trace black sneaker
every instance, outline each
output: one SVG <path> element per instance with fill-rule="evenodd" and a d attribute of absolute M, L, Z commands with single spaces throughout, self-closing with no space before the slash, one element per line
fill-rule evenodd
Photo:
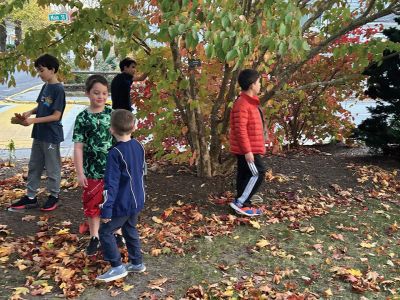
<path fill-rule="evenodd" d="M 42 206 L 41 210 L 44 211 L 51 211 L 57 208 L 57 204 L 59 200 L 59 198 L 51 195 L 50 194 L 47 200 L 43 206 Z"/>
<path fill-rule="evenodd" d="M 120 234 L 114 234 L 114 236 L 116 240 L 118 247 L 121 248 L 125 246 L 125 241 L 124 237 Z"/>
<path fill-rule="evenodd" d="M 92 237 L 90 240 L 88 247 L 86 249 L 86 254 L 89 256 L 91 256 L 97 253 L 98 250 L 100 245 L 99 239 L 96 237 Z"/>
<path fill-rule="evenodd" d="M 13 209 L 17 210 L 20 209 L 25 209 L 34 208 L 38 207 L 38 202 L 37 197 L 31 199 L 26 195 L 16 202 L 12 204 L 11 204 L 10 208 Z"/>

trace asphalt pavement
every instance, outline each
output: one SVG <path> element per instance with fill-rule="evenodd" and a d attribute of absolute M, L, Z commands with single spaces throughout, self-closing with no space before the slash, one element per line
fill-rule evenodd
<path fill-rule="evenodd" d="M 10 87 L 9 88 L 7 84 L 0 84 L 0 100 L 3 100 L 10 96 L 27 89 L 42 84 L 42 80 L 41 79 L 37 77 L 33 77 L 29 74 L 25 72 L 15 72 L 14 75 L 16 82 L 16 86 L 14 87 Z"/>

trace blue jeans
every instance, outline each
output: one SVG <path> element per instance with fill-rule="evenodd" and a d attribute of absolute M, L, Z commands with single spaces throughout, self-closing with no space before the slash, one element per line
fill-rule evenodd
<path fill-rule="evenodd" d="M 142 259 L 141 248 L 140 240 L 138 232 L 136 228 L 138 216 L 138 214 L 135 214 L 131 216 L 118 217 L 112 218 L 110 222 L 106 223 L 101 223 L 99 231 L 99 237 L 103 254 L 104 260 L 109 261 L 112 267 L 117 267 L 122 264 L 121 259 L 121 255 L 117 245 L 116 240 L 114 236 L 115 231 L 120 228 L 122 229 L 122 233 L 125 239 L 129 257 L 131 263 L 136 265 L 142 263 Z"/>

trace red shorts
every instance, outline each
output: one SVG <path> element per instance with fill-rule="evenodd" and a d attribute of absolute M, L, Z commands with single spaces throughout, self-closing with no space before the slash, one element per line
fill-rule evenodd
<path fill-rule="evenodd" d="M 100 216 L 100 209 L 99 205 L 103 202 L 103 195 L 104 183 L 103 179 L 91 179 L 87 178 L 88 186 L 84 189 L 82 198 L 84 211 L 84 215 L 87 217 L 95 217 Z"/>

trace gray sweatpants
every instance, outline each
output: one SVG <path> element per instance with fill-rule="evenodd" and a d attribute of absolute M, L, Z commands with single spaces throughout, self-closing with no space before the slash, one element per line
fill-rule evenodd
<path fill-rule="evenodd" d="M 47 189 L 50 194 L 56 197 L 58 197 L 60 191 L 61 171 L 61 165 L 60 144 L 54 144 L 41 141 L 34 139 L 33 141 L 29 163 L 27 186 L 27 193 L 28 197 L 35 197 L 40 184 L 40 181 L 43 170 L 46 169 L 47 181 Z"/>

